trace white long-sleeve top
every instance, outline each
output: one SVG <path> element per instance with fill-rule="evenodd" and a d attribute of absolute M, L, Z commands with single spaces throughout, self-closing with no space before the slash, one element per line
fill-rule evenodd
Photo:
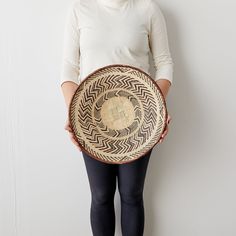
<path fill-rule="evenodd" d="M 78 84 L 90 73 L 99 68 L 111 64 L 125 64 L 137 67 L 150 74 L 149 52 L 151 52 L 155 67 L 155 73 L 154 80 L 163 79 L 169 80 L 172 84 L 173 78 L 173 62 L 169 49 L 166 25 L 164 17 L 159 6 L 155 0 L 74 0 L 69 6 L 67 10 L 66 21 L 64 31 L 64 43 L 61 74 L 60 81 L 60 85 L 67 81 L 72 81 Z"/>

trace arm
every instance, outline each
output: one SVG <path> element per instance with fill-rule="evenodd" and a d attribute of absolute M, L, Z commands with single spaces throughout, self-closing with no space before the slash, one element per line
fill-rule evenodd
<path fill-rule="evenodd" d="M 60 81 L 60 85 L 65 101 L 68 110 L 72 98 L 80 82 L 81 82 L 80 77 L 80 66 L 79 62 L 80 62 L 79 40 L 78 17 L 75 7 L 78 2 L 74 2 L 69 6 L 66 17 L 66 22 L 64 32 L 64 39 L 62 63 L 62 67 Z M 71 141 L 75 144 L 81 152 L 81 149 L 73 132 L 69 121 L 69 117 L 67 117 L 65 128 L 69 133 Z"/>
<path fill-rule="evenodd" d="M 68 81 L 64 83 L 63 84 L 61 87 L 64 98 L 66 105 L 67 109 L 69 109 L 69 106 L 73 96 L 78 86 L 79 85 L 75 83 L 70 81 Z"/>
<path fill-rule="evenodd" d="M 167 95 L 171 85 L 171 81 L 170 83 L 167 79 L 159 79 L 155 81 L 160 88 L 162 92 L 165 99 L 166 99 Z"/>
<path fill-rule="evenodd" d="M 174 64 L 172 60 L 169 48 L 168 38 L 166 24 L 165 19 L 163 15 L 159 6 L 155 0 L 150 0 L 150 9 L 149 34 L 149 43 L 151 52 L 153 57 L 155 68 L 155 75 L 154 79 L 162 91 L 165 98 L 166 98 L 171 85 L 173 80 L 173 66 Z"/>
<path fill-rule="evenodd" d="M 80 82 L 80 66 L 79 62 L 80 62 L 79 40 L 78 17 L 76 9 L 76 5 L 79 2 L 74 1 L 69 6 L 67 11 L 66 20 L 64 31 L 64 35 L 62 65 L 61 75 L 60 80 L 60 84 L 65 101 L 67 108 L 69 108 L 69 104 Z"/>

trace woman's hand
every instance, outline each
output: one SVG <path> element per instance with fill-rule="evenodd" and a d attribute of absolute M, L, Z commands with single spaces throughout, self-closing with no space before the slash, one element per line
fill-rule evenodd
<path fill-rule="evenodd" d="M 71 125 L 69 121 L 69 120 L 68 118 L 65 126 L 65 128 L 64 126 L 65 130 L 67 130 L 69 132 L 70 138 L 72 142 L 76 145 L 79 150 L 80 152 L 81 150 L 81 149 L 77 141 L 75 140 L 77 140 L 76 137 L 72 131 Z"/>
<path fill-rule="evenodd" d="M 161 90 L 164 97 L 165 100 L 167 96 L 167 94 L 171 85 L 171 82 L 165 78 L 161 78 L 163 79 L 159 79 L 155 81 Z M 159 143 L 163 142 L 164 139 L 168 132 L 169 127 L 168 126 L 171 120 L 171 118 L 169 114 L 168 113 L 167 122 L 167 123 L 163 132 L 160 139 L 159 139 L 158 143 L 161 142 Z"/>
<path fill-rule="evenodd" d="M 167 122 L 167 123 L 163 132 L 159 141 L 158 142 L 158 143 L 161 142 L 159 143 L 163 142 L 164 139 L 168 132 L 169 128 L 168 126 L 171 120 L 172 119 L 170 115 L 168 113 Z"/>

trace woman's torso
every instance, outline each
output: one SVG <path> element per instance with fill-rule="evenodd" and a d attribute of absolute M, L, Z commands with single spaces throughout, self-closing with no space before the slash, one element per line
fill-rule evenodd
<path fill-rule="evenodd" d="M 111 64 L 126 64 L 138 67 L 149 73 L 149 42 L 148 38 L 149 26 L 147 4 L 148 0 L 81 0 L 77 2 L 75 9 L 78 17 L 78 26 L 80 38 L 79 40 L 80 58 L 80 79 L 84 79 L 88 74 L 101 67 Z"/>

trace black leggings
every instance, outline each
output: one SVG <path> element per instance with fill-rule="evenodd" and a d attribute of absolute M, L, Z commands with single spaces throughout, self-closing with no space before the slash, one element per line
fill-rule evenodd
<path fill-rule="evenodd" d="M 114 197 L 116 189 L 116 175 L 118 179 L 118 186 L 121 202 L 121 227 L 123 236 L 143 236 L 144 228 L 144 219 L 145 221 L 144 212 L 143 191 L 146 172 L 152 149 L 150 149 L 145 155 L 136 160 L 129 163 L 119 164 L 111 164 L 102 162 L 91 157 L 89 155 L 82 151 L 82 153 L 86 167 L 92 198 L 90 212 L 90 220 L 92 228 L 93 236 L 114 236 L 115 232 L 115 220 Z"/>

